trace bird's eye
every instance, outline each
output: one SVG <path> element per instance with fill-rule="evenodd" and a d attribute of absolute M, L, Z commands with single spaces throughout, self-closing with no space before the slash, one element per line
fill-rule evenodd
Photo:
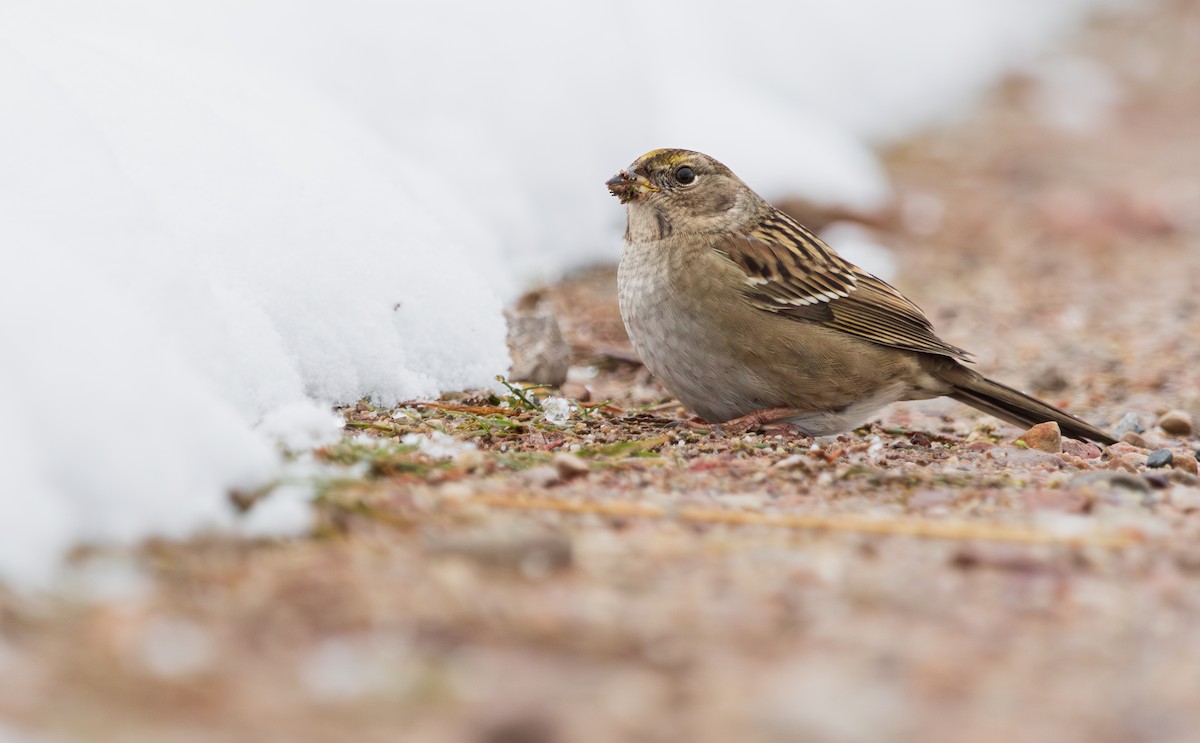
<path fill-rule="evenodd" d="M 696 178 L 696 176 L 692 168 L 685 166 L 677 168 L 674 175 L 677 182 L 681 184 L 686 185 L 693 183 Z"/>

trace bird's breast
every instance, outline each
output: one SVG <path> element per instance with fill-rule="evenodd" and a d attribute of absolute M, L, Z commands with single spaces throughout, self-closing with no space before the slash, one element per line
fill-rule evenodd
<path fill-rule="evenodd" d="M 748 338 L 737 330 L 752 309 L 720 282 L 729 280 L 721 257 L 705 245 L 668 239 L 659 241 L 627 243 L 618 271 L 618 290 L 621 313 L 629 336 L 642 362 L 671 393 L 701 416 L 711 420 L 725 420 L 748 408 L 765 407 L 769 401 L 754 392 L 762 387 L 743 345 Z"/>

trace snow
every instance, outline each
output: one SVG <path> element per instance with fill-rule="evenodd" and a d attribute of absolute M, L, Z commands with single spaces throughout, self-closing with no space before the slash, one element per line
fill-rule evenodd
<path fill-rule="evenodd" d="M 285 404 L 266 413 L 257 427 L 258 432 L 274 442 L 279 449 L 292 453 L 304 453 L 318 447 L 334 443 L 342 437 L 344 419 L 330 410 L 327 406 L 321 406 L 308 399 L 302 399 Z"/>
<path fill-rule="evenodd" d="M 401 438 L 401 443 L 406 446 L 416 446 L 419 452 L 431 458 L 445 460 L 456 459 L 465 454 L 478 449 L 474 443 L 459 440 L 441 432 L 435 431 L 430 436 L 414 433 L 407 434 Z"/>
<path fill-rule="evenodd" d="M 561 397 L 551 396 L 542 401 L 541 404 L 544 419 L 550 424 L 558 426 L 565 426 L 569 424 L 572 414 L 572 410 L 570 402 L 566 399 Z"/>
<path fill-rule="evenodd" d="M 239 523 L 226 494 L 288 480 L 284 454 L 319 445 L 338 433 L 327 406 L 368 396 L 382 404 L 490 383 L 508 364 L 501 308 L 525 287 L 586 263 L 616 259 L 623 215 L 601 184 L 613 172 L 655 146 L 686 146 L 716 155 L 768 197 L 791 195 L 868 210 L 889 202 L 889 184 L 871 148 L 960 113 L 1004 71 L 1025 63 L 1085 15 L 1090 0 L 942 0 L 769 3 L 524 3 L 220 0 L 166 4 L 143 0 L 14 0 L 0 12 L 0 362 L 0 580 L 36 585 L 53 579 L 62 553 L 77 542 L 129 542 L 149 533 L 178 536 Z M 292 483 L 250 511 L 252 533 L 292 533 L 305 528 L 305 488 Z M 1065 67 L 1043 86 L 1050 91 L 1093 73 Z M 1093 107 L 1101 113 L 1108 99 L 1097 83 Z"/>

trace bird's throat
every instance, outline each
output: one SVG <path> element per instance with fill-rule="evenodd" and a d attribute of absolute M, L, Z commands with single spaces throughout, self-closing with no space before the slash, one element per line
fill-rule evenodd
<path fill-rule="evenodd" d="M 631 202 L 627 207 L 627 227 L 624 239 L 629 242 L 643 242 L 659 240 L 671 235 L 675 231 L 671 222 L 660 210 L 643 203 Z"/>

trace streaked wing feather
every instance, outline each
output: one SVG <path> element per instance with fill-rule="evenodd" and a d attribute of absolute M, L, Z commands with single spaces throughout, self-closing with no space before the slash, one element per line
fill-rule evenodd
<path fill-rule="evenodd" d="M 969 360 L 969 354 L 937 337 L 931 324 L 920 309 L 893 287 L 844 260 L 812 233 L 787 216 L 777 212 L 746 237 L 729 238 L 715 247 L 746 274 L 745 296 L 755 307 L 797 320 L 817 324 L 887 346 L 947 356 L 961 360 Z"/>

